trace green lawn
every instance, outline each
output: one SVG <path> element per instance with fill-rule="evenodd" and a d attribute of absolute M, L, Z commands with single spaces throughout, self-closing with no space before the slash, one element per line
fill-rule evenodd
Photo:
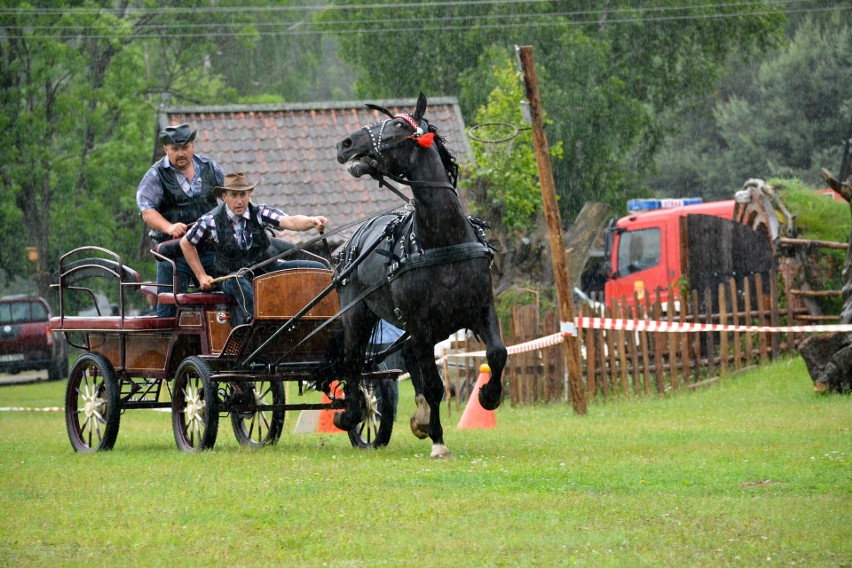
<path fill-rule="evenodd" d="M 228 420 L 221 420 L 218 444 L 213 452 L 189 455 L 175 449 L 169 414 L 142 410 L 124 413 L 115 450 L 89 455 L 75 454 L 68 441 L 62 412 L 0 412 L 0 470 L 3 476 L 0 566 L 108 565 L 113 566 L 556 566 L 847 566 L 852 565 L 852 405 L 849 396 L 815 395 L 803 364 L 796 358 L 670 397 L 591 403 L 587 417 L 574 416 L 569 405 L 498 409 L 496 429 L 456 431 L 459 411 L 444 420 L 446 442 L 455 455 L 448 461 L 429 460 L 430 443 L 413 438 L 406 424 L 414 408 L 410 384 L 401 385 L 399 417 L 390 446 L 378 451 L 355 451 L 345 435 L 292 435 L 296 416 L 290 414 L 279 446 L 249 452 L 237 446 Z M 64 383 L 0 387 L 0 406 L 61 406 Z"/>

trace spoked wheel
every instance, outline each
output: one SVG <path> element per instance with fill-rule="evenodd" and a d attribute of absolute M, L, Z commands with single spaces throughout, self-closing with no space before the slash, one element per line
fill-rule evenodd
<path fill-rule="evenodd" d="M 192 452 L 213 448 L 217 437 L 218 421 L 218 396 L 216 383 L 210 380 L 211 371 L 209 365 L 198 357 L 192 356 L 184 360 L 178 368 L 173 389 L 172 415 L 174 436 L 178 447 L 181 451 Z"/>
<path fill-rule="evenodd" d="M 71 444 L 77 452 L 92 452 L 112 449 L 118 434 L 120 418 L 119 388 L 112 365 L 102 354 L 95 352 L 88 352 L 81 355 L 75 362 L 69 373 L 65 397 L 65 413 L 67 430 Z"/>
<path fill-rule="evenodd" d="M 241 445 L 254 448 L 276 444 L 282 432 L 285 419 L 285 412 L 283 408 L 266 410 L 257 407 L 272 405 L 285 405 L 285 390 L 282 381 L 269 381 L 261 380 L 251 384 L 247 383 L 242 385 L 242 400 L 238 400 L 238 406 L 230 411 L 231 419 L 236 439 Z"/>
<path fill-rule="evenodd" d="M 365 381 L 360 386 L 367 409 L 365 419 L 348 433 L 351 442 L 354 447 L 369 448 L 386 446 L 390 440 L 395 418 L 398 395 L 398 383 L 394 380 L 386 380 L 374 379 Z"/>

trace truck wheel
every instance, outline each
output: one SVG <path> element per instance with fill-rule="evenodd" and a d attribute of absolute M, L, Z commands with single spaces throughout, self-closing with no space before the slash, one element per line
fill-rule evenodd
<path fill-rule="evenodd" d="M 82 354 L 75 362 L 69 374 L 65 397 L 65 413 L 67 430 L 72 447 L 79 452 L 92 452 L 112 449 L 118 434 L 120 418 L 119 388 L 112 365 L 102 354 L 95 352 L 88 352 Z"/>
<path fill-rule="evenodd" d="M 181 451 L 194 452 L 213 448 L 217 436 L 219 403 L 216 383 L 210 380 L 211 371 L 209 365 L 199 357 L 191 356 L 184 360 L 177 369 L 173 391 L 172 414 L 174 438 L 178 447 Z"/>
<path fill-rule="evenodd" d="M 283 408 L 285 401 L 285 390 L 282 381 L 257 381 L 253 385 L 246 384 L 244 388 L 249 399 L 243 402 L 244 408 L 231 409 L 230 413 L 232 424 L 237 441 L 243 446 L 255 448 L 276 444 L 282 432 L 285 419 L 285 412 Z M 257 409 L 262 405 L 280 405 L 283 407 L 270 410 Z"/>

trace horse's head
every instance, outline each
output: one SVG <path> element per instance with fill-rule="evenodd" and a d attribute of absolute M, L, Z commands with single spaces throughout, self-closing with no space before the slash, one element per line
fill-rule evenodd
<path fill-rule="evenodd" d="M 365 105 L 388 116 L 386 120 L 363 127 L 337 143 L 337 158 L 340 163 L 346 163 L 348 171 L 355 177 L 360 177 L 365 174 L 376 174 L 382 171 L 396 175 L 405 175 L 411 161 L 411 154 L 419 148 L 428 148 L 434 143 L 435 129 L 423 118 L 426 108 L 426 98 L 421 92 L 413 114 L 405 113 L 393 114 L 386 108 L 371 104 Z"/>

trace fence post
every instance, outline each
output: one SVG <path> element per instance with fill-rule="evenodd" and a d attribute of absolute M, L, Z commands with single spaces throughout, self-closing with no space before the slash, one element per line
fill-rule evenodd
<path fill-rule="evenodd" d="M 707 355 L 708 365 L 708 378 L 715 377 L 715 369 L 716 347 L 715 334 L 712 332 L 706 332 L 705 337 L 705 343 L 708 351 Z M 704 290 L 705 306 L 705 318 L 707 324 L 713 324 L 713 304 L 712 291 L 709 287 Z"/>
<path fill-rule="evenodd" d="M 629 392 L 627 376 L 626 349 L 625 336 L 625 332 L 621 330 L 616 330 L 615 335 L 615 342 L 617 345 L 617 352 L 619 367 L 619 374 L 622 396 L 627 396 Z M 617 317 L 622 320 L 626 319 L 625 316 L 626 297 L 622 296 L 621 300 L 617 303 Z"/>
<path fill-rule="evenodd" d="M 679 389 L 678 370 L 678 339 L 676 334 L 672 333 L 668 333 L 669 355 L 669 374 L 671 386 L 675 390 Z M 674 289 L 670 285 L 669 290 L 669 295 L 667 305 L 667 320 L 669 324 L 674 323 L 674 314 L 675 310 L 674 303 Z"/>
<path fill-rule="evenodd" d="M 664 371 L 663 367 L 664 355 L 664 341 L 663 334 L 659 331 L 654 331 L 655 351 L 655 371 L 656 377 L 657 391 L 660 395 L 665 393 Z M 662 316 L 662 306 L 660 297 L 657 295 L 654 305 L 654 319 L 661 322 Z"/>
<path fill-rule="evenodd" d="M 724 331 L 720 331 L 720 377 L 726 376 L 728 372 L 728 334 Z M 727 302 L 724 283 L 720 283 L 718 286 L 719 321 L 721 325 L 727 325 Z"/>
<path fill-rule="evenodd" d="M 639 345 L 642 356 L 643 390 L 645 395 L 650 394 L 649 359 L 648 352 L 649 347 L 647 331 L 642 330 L 639 334 Z M 641 320 L 645 319 L 645 311 L 638 294 L 634 291 L 634 303 L 636 307 L 636 319 Z M 647 293 L 645 297 L 647 301 Z"/>
<path fill-rule="evenodd" d="M 685 332 L 680 334 L 682 369 L 682 381 L 684 385 L 689 384 L 690 380 L 690 365 L 691 361 L 690 346 L 690 332 Z M 680 322 L 684 324 L 688 323 L 689 317 L 689 294 L 681 296 Z"/>
<path fill-rule="evenodd" d="M 770 316 L 770 325 L 776 328 L 779 324 L 778 302 L 777 289 L 777 274 L 771 271 L 769 275 L 770 295 L 770 303 L 771 307 Z M 773 360 L 780 358 L 780 339 L 777 333 L 772 333 L 770 339 L 771 339 Z M 792 342 L 791 334 L 788 333 L 788 344 L 791 344 Z M 792 350 L 793 346 L 788 345 L 788 349 Z"/>
<path fill-rule="evenodd" d="M 751 290 L 752 280 L 747 277 L 743 280 L 744 289 L 745 325 L 751 325 L 753 319 L 751 297 Z M 754 359 L 753 344 L 754 340 L 753 333 L 748 330 L 745 335 L 745 349 L 746 365 L 749 366 L 753 364 Z"/>
<path fill-rule="evenodd" d="M 762 326 L 766 325 L 767 318 L 765 313 L 766 301 L 765 295 L 763 289 L 763 279 L 762 274 L 758 273 L 755 276 L 755 284 L 757 299 L 758 324 Z M 769 360 L 769 344 L 766 331 L 759 334 L 759 353 L 761 365 L 767 364 Z"/>
<path fill-rule="evenodd" d="M 586 376 L 587 394 L 591 397 L 595 397 L 596 385 L 596 347 L 594 339 L 594 329 L 590 326 L 584 330 L 583 336 L 583 340 L 586 350 Z M 589 317 L 592 313 L 591 308 L 587 305 L 583 305 L 580 310 L 582 317 Z"/>
<path fill-rule="evenodd" d="M 729 278 L 729 284 L 731 299 L 731 305 L 732 323 L 734 326 L 739 325 L 739 321 L 738 298 L 736 282 L 734 278 Z M 734 370 L 738 372 L 741 368 L 741 356 L 740 333 L 737 329 L 733 332 L 734 354 Z"/>

